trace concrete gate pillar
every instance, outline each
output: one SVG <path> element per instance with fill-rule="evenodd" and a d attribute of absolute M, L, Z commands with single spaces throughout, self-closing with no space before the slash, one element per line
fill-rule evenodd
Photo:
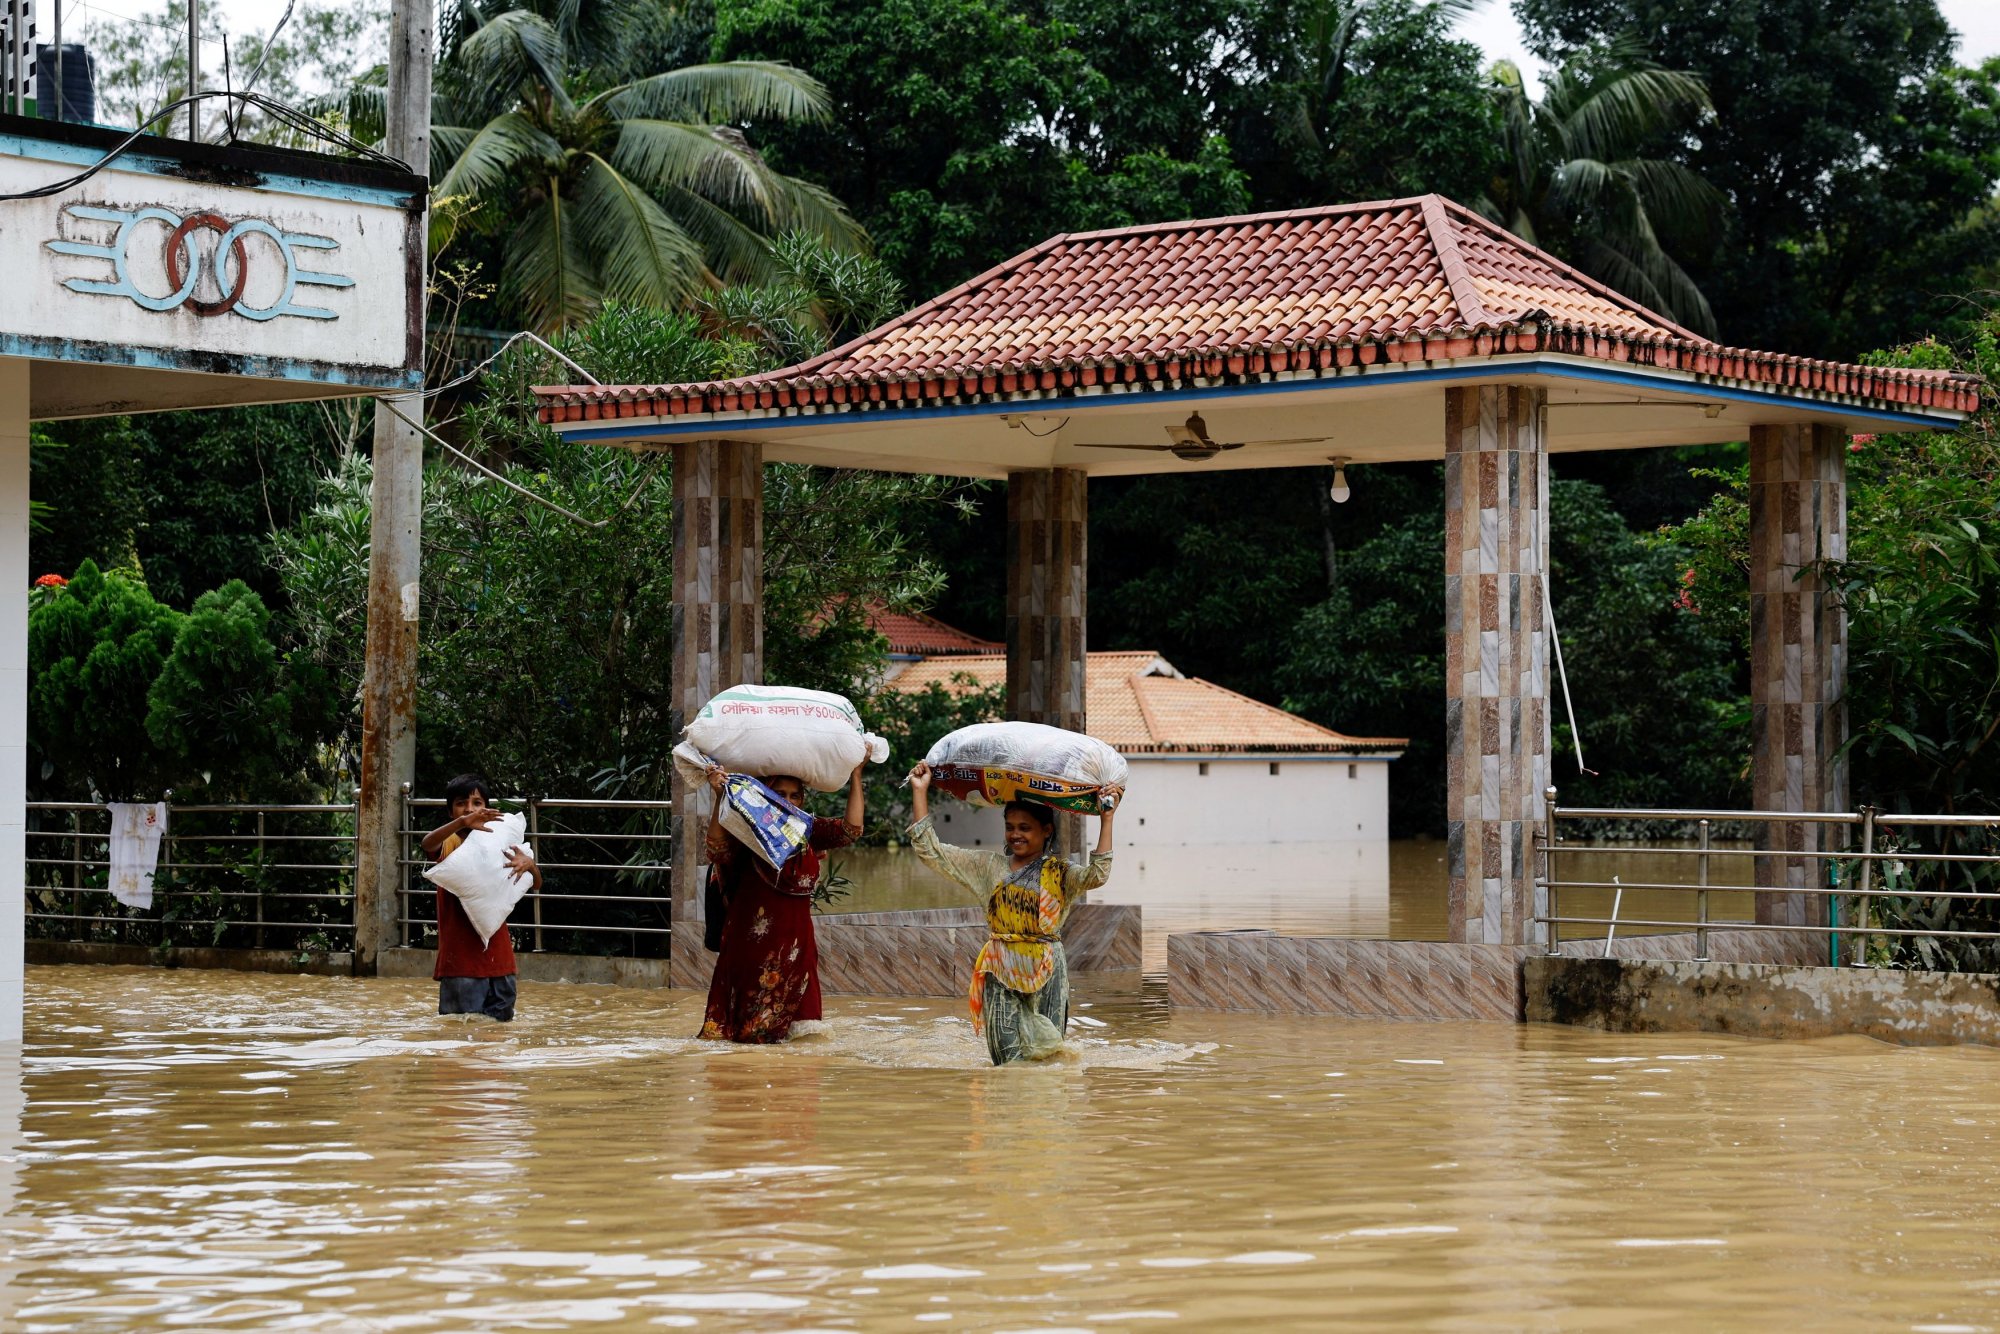
<path fill-rule="evenodd" d="M 763 681 L 763 455 L 760 443 L 703 440 L 673 445 L 674 600 L 670 732 L 677 737 L 689 718 L 719 689 Z M 705 987 L 710 963 L 702 949 L 702 877 L 700 821 L 683 816 L 689 805 L 677 775 L 672 782 L 670 987 Z"/>
<path fill-rule="evenodd" d="M 1086 722 L 1087 534 L 1087 474 L 1080 469 L 1058 468 L 1008 474 L 1006 643 L 1007 647 L 1006 714 L 1009 719 L 1042 723 L 1082 732 Z M 1062 848 L 1073 852 L 1084 845 L 1084 817 L 1059 813 L 1056 833 Z"/>
<path fill-rule="evenodd" d="M 1544 448 L 1545 390 L 1503 384 L 1447 390 L 1445 487 L 1448 888 L 1448 938 L 1462 943 L 1531 944 L 1539 935 L 1533 836 L 1544 812 L 1543 792 L 1549 781 L 1550 721 L 1547 705 L 1546 573 L 1548 545 L 1547 460 Z"/>
<path fill-rule="evenodd" d="M 17 1044 L 22 1038 L 24 977 L 27 690 L 27 599 L 30 580 L 29 549 L 30 446 L 29 441 L 29 361 L 0 358 L 0 1044 Z"/>
<path fill-rule="evenodd" d="M 1845 740 L 1846 616 L 1818 562 L 1846 559 L 1846 435 L 1838 426 L 1792 424 L 1751 427 L 1749 510 L 1753 807 L 1764 810 L 1824 812 L 1848 809 L 1847 765 L 1836 757 Z M 1792 855 L 1757 858 L 1755 884 L 1772 889 L 1825 885 L 1826 864 L 1806 855 L 1834 846 L 1835 826 L 1784 822 L 1767 828 L 1768 845 Z M 1826 899 L 1816 895 L 1761 893 L 1756 896 L 1756 920 L 1762 924 L 1812 926 L 1826 922 Z"/>
<path fill-rule="evenodd" d="M 1007 717 L 1083 731 L 1085 722 L 1088 478 L 1082 470 L 1059 468 L 1010 473 L 1008 480 L 1006 641 L 1007 645 Z"/>

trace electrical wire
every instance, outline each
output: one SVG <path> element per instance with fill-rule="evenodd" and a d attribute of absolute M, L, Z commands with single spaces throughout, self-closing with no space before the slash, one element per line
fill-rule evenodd
<path fill-rule="evenodd" d="M 265 64 L 279 37 L 293 13 L 296 5 L 296 0 L 288 0 L 287 6 L 270 35 L 265 41 L 258 61 L 246 82 L 242 91 L 247 95 L 252 92 Z"/>
<path fill-rule="evenodd" d="M 525 340 L 533 343 L 574 371 L 592 385 L 601 385 L 600 381 L 581 366 L 532 331 L 520 331 L 508 337 L 499 348 L 477 364 L 453 379 L 422 391 L 421 397 L 428 399 L 470 381 L 482 373 L 517 343 Z"/>
<path fill-rule="evenodd" d="M 0 202 L 22 201 L 51 197 L 79 186 L 110 166 L 113 161 L 124 154 L 156 124 L 188 106 L 214 98 L 227 98 L 259 107 L 280 122 L 302 133 L 322 139 L 386 165 L 408 172 L 408 164 L 367 146 L 283 103 L 263 95 L 244 91 L 209 90 L 181 97 L 159 110 L 95 163 L 71 177 L 31 190 L 0 195 Z"/>
<path fill-rule="evenodd" d="M 377 402 L 397 418 L 476 470 L 529 500 L 586 528 L 601 529 L 628 510 L 654 479 L 668 454 L 664 451 L 654 460 L 626 498 L 608 517 L 594 520 L 587 519 L 545 498 L 509 479 L 453 445 L 421 422 L 408 417 L 390 398 L 377 398 Z"/>

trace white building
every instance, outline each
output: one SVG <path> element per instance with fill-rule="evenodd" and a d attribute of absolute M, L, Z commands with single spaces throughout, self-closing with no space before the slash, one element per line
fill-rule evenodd
<path fill-rule="evenodd" d="M 1388 837 L 1388 764 L 1402 754 L 1407 738 L 1350 737 L 1199 678 L 1188 678 L 1153 651 L 1089 652 L 1087 662 L 1085 715 L 1089 734 L 1114 746 L 1130 763 L 1128 793 L 1117 820 L 1118 847 L 1143 849 L 1195 845 L 1353 842 L 1380 843 Z M 891 687 L 918 691 L 929 685 L 992 687 L 1005 683 L 1005 654 L 965 635 L 949 647 L 931 634 L 932 654 L 912 660 L 895 624 L 881 623 L 891 642 Z M 1000 840 L 1000 813 L 944 798 L 934 805 L 946 840 L 965 845 L 995 846 Z M 925 618 L 929 628 L 948 636 L 958 633 Z"/>

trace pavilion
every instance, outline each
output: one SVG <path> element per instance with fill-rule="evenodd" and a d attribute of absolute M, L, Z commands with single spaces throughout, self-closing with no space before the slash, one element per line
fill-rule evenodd
<path fill-rule="evenodd" d="M 1843 807 L 1845 621 L 1816 564 L 1845 554 L 1845 456 L 1852 433 L 1952 428 L 1978 407 L 1976 382 L 1952 373 L 1848 365 L 1718 345 L 1631 301 L 1446 198 L 1423 197 L 1057 236 L 845 345 L 794 367 L 717 383 L 538 388 L 543 418 L 569 440 L 671 452 L 676 503 L 674 701 L 684 715 L 723 685 L 761 678 L 761 467 L 768 460 L 1007 479 L 1007 679 L 1010 716 L 1081 728 L 1085 677 L 1087 479 L 1094 475 L 1436 459 L 1444 461 L 1450 938 L 1458 944 L 1523 948 L 1538 939 L 1532 844 L 1550 777 L 1546 488 L 1551 453 L 1750 441 L 1754 806 L 1789 812 Z M 1820 902 L 1800 895 L 1760 894 L 1759 920 L 1807 926 Z M 1801 886 L 1814 865 L 1799 857 L 1759 871 L 1772 889 Z M 699 913 L 691 865 L 676 869 L 675 920 Z M 1788 848 L 1813 851 L 1815 827 L 1787 823 Z"/>

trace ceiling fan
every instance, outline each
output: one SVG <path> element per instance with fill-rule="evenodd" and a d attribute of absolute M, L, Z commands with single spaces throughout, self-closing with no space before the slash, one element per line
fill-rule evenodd
<path fill-rule="evenodd" d="M 1171 442 L 1166 444 L 1105 444 L 1078 442 L 1080 448 L 1135 450 L 1157 452 L 1171 452 L 1175 457 L 1187 461 L 1206 461 L 1225 451 L 1239 449 L 1247 445 L 1315 444 L 1326 437 L 1257 440 L 1237 442 L 1219 442 L 1210 437 L 1206 424 L 1199 412 L 1191 414 L 1184 425 L 1172 425 L 1165 428 Z"/>

